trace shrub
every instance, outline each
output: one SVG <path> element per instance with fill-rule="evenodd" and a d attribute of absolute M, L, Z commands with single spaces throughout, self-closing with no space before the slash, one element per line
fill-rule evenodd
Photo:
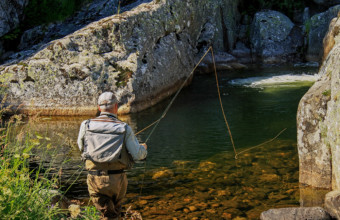
<path fill-rule="evenodd" d="M 6 127 L 2 127 L 0 133 L 1 139 L 0 144 L 1 148 L 0 157 L 0 216 L 4 219 L 45 219 L 52 218 L 58 215 L 61 212 L 55 207 L 51 207 L 51 201 L 52 195 L 46 192 L 53 188 L 57 181 L 56 177 L 47 178 L 47 174 L 41 172 L 40 168 L 33 170 L 29 170 L 29 159 L 31 156 L 31 150 L 36 145 L 29 137 L 22 143 L 11 143 L 9 139 L 11 131 L 15 126 L 13 124 L 15 120 L 19 119 L 19 116 L 14 116 L 6 125 Z"/>

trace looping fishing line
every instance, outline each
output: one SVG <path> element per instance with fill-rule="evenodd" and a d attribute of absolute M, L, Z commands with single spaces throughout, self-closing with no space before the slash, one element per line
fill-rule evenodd
<path fill-rule="evenodd" d="M 226 117 L 223 107 L 222 101 L 219 88 L 217 73 L 216 68 L 214 56 L 213 49 L 211 46 L 208 49 L 199 61 L 185 80 L 172 99 L 164 111 L 160 118 L 146 127 L 136 133 L 136 135 L 137 135 L 151 127 L 154 126 L 153 128 L 147 137 L 145 141 L 146 144 L 160 122 L 166 115 L 172 105 L 180 92 L 187 83 L 187 82 L 191 77 L 198 66 L 202 61 L 209 51 L 211 51 L 212 59 L 213 61 L 216 80 L 217 85 L 217 89 L 219 96 L 219 100 L 221 107 L 224 119 L 225 122 L 228 129 L 231 141 L 232 144 L 234 149 L 235 155 L 235 159 L 237 158 L 237 154 L 236 150 L 229 126 Z M 144 163 L 144 171 L 141 186 L 140 193 L 141 197 L 142 193 L 144 183 L 146 168 L 146 160 Z"/>
<path fill-rule="evenodd" d="M 151 131 L 147 137 L 145 141 L 145 143 L 147 143 L 149 139 L 162 119 L 164 118 L 172 105 L 180 92 L 187 83 L 187 82 L 191 77 L 198 66 L 203 60 L 210 50 L 211 52 L 213 62 L 215 75 L 216 79 L 217 89 L 219 97 L 219 100 L 222 112 L 229 134 L 231 141 L 235 154 L 236 156 L 237 154 L 236 149 L 234 143 L 231 133 L 231 131 L 228 123 L 226 117 L 222 102 L 219 86 L 217 73 L 214 55 L 213 51 L 213 47 L 212 49 L 211 45 L 199 61 L 185 80 L 172 99 L 164 111 L 160 118 L 143 129 L 137 132 L 136 135 L 137 135 L 146 130 L 154 125 L 153 129 Z"/>

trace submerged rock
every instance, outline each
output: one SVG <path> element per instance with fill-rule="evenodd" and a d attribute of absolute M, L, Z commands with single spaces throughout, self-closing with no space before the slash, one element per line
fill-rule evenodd
<path fill-rule="evenodd" d="M 199 165 L 199 169 L 203 171 L 209 171 L 215 168 L 217 164 L 209 161 L 203 161 L 205 162 L 201 162 Z"/>
<path fill-rule="evenodd" d="M 325 196 L 329 191 L 330 190 L 312 187 L 304 185 L 300 185 L 299 195 L 300 205 L 302 207 L 324 207 L 325 197 Z"/>
<path fill-rule="evenodd" d="M 156 180 L 154 179 L 167 178 L 172 177 L 174 175 L 173 171 L 168 169 L 163 169 L 165 170 L 158 171 L 153 174 L 152 179 Z"/>
<path fill-rule="evenodd" d="M 259 180 L 265 182 L 271 182 L 275 181 L 274 182 L 279 180 L 279 176 L 275 174 L 264 174 L 260 176 L 259 175 Z"/>

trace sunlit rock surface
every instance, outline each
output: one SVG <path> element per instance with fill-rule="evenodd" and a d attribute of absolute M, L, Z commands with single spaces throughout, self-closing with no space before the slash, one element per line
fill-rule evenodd
<path fill-rule="evenodd" d="M 340 122 L 340 102 L 339 98 L 340 92 L 340 76 L 339 72 L 340 66 L 340 46 L 339 42 L 340 36 L 338 31 L 340 27 L 340 22 L 336 22 L 330 31 L 333 32 L 334 44 L 323 64 L 319 72 L 321 79 L 315 83 L 300 101 L 297 117 L 297 129 L 300 170 L 300 182 L 306 184 L 316 187 L 330 188 L 337 191 L 340 187 Z"/>
<path fill-rule="evenodd" d="M 340 219 L 340 209 L 339 211 L 340 203 L 340 191 L 332 191 L 328 193 L 327 193 L 325 197 L 325 208 L 332 217 L 336 219 Z"/>
<path fill-rule="evenodd" d="M 111 16 L 90 24 L 84 28 L 59 40 L 53 41 L 43 49 L 29 58 L 18 63 L 8 66 L 0 66 L 1 82 L 7 89 L 7 103 L 16 107 L 20 106 L 20 111 L 32 114 L 38 113 L 46 115 L 94 115 L 96 111 L 96 101 L 99 94 L 106 90 L 113 90 L 117 95 L 121 104 L 118 113 L 126 113 L 139 111 L 151 106 L 174 93 L 191 71 L 195 63 L 194 58 L 210 40 L 216 48 L 228 47 L 234 43 L 235 23 L 237 8 L 237 1 L 208 1 L 186 2 L 178 0 L 161 0 L 147 4 L 143 4 L 132 10 L 119 15 Z M 212 26 L 208 31 L 207 26 Z"/>

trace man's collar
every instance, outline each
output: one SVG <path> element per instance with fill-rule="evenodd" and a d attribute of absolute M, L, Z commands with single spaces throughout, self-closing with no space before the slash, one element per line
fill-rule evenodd
<path fill-rule="evenodd" d="M 116 118 L 117 118 L 117 115 L 112 113 L 106 112 L 101 112 L 100 115 L 103 115 L 112 116 Z"/>

